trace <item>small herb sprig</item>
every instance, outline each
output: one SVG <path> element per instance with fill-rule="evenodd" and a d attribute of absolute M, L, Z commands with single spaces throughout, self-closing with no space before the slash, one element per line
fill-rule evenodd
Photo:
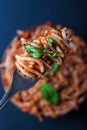
<path fill-rule="evenodd" d="M 54 74 L 58 68 L 58 63 L 54 63 L 51 67 L 51 72 Z"/>
<path fill-rule="evenodd" d="M 50 57 L 54 57 L 57 56 L 58 52 L 56 51 L 51 51 L 49 50 L 45 47 L 41 48 L 41 50 L 33 46 L 27 44 L 23 44 L 24 47 L 27 53 L 29 53 L 31 57 L 35 58 L 39 58 L 44 54 L 45 54 Z"/>
<path fill-rule="evenodd" d="M 52 46 L 54 42 L 61 42 L 62 44 L 62 40 L 61 39 L 57 39 L 55 40 L 51 38 L 48 38 L 48 45 L 51 46 Z"/>
<path fill-rule="evenodd" d="M 54 74 L 58 68 L 58 63 L 54 63 L 51 67 L 50 71 L 51 71 L 52 74 Z M 43 74 L 46 76 L 47 76 L 51 73 L 47 71 Z"/>
<path fill-rule="evenodd" d="M 44 45 L 40 45 L 41 49 L 41 50 L 35 47 L 36 46 L 29 45 L 25 43 L 23 45 L 27 53 L 29 53 L 31 57 L 35 58 L 39 58 L 44 54 L 45 54 L 50 57 L 54 57 L 57 56 L 58 52 L 56 51 L 51 51 L 47 49 L 49 48 L 42 46 Z M 47 41 L 49 46 L 52 46 L 53 44 L 53 42 L 61 42 L 61 39 L 53 40 L 55 39 L 50 38 L 49 37 Z"/>
<path fill-rule="evenodd" d="M 27 53 L 29 53 L 31 57 L 32 56 L 34 58 L 40 58 L 42 55 L 43 54 L 42 51 L 35 47 L 30 45 L 24 44 L 23 45 Z"/>
<path fill-rule="evenodd" d="M 44 81 L 41 86 L 40 90 L 42 95 L 44 99 L 48 101 L 49 103 L 53 105 L 57 105 L 58 101 L 58 94 L 54 88 L 50 85 Z"/>

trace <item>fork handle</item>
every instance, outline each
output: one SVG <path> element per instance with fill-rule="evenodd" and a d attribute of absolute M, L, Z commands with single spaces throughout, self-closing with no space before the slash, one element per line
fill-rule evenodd
<path fill-rule="evenodd" d="M 12 96 L 11 91 L 11 89 L 9 89 L 4 95 L 1 99 L 0 102 L 0 111 L 4 106 L 8 101 L 9 101 Z"/>

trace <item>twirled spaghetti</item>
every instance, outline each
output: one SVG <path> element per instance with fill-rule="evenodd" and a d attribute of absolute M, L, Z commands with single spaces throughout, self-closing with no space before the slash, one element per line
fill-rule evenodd
<path fill-rule="evenodd" d="M 15 56 L 16 58 L 16 66 L 18 70 L 19 70 L 21 74 L 27 77 L 35 78 L 37 76 L 41 78 L 45 77 L 44 76 L 43 73 L 50 70 L 52 64 L 54 64 L 56 62 L 59 66 L 62 62 L 62 58 L 64 57 L 65 53 L 68 49 L 69 48 L 70 36 L 67 40 L 67 28 L 64 28 L 60 30 L 58 30 L 52 27 L 44 27 L 40 32 L 39 36 L 37 36 L 34 40 L 30 41 L 27 39 L 22 38 L 20 39 L 25 46 L 24 45 L 25 49 L 24 53 Z M 26 54 L 26 50 L 30 51 L 27 53 Z M 36 56 L 35 54 L 36 52 Z"/>

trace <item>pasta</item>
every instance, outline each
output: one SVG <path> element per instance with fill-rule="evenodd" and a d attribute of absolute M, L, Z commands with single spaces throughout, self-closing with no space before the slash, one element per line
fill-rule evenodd
<path fill-rule="evenodd" d="M 59 102 L 55 105 L 50 104 L 47 100 L 45 100 L 40 91 L 43 80 L 44 79 L 39 80 L 36 85 L 35 85 L 31 88 L 25 91 L 21 92 L 17 94 L 12 98 L 12 102 L 20 109 L 24 112 L 26 112 L 39 118 L 39 119 L 41 122 L 43 118 L 42 117 L 44 116 L 53 118 L 58 117 L 65 114 L 74 109 L 76 110 L 78 109 L 78 105 L 83 102 L 87 95 L 87 47 L 84 41 L 78 36 L 76 36 L 72 30 L 68 29 L 66 31 L 67 36 L 66 38 L 65 33 L 63 33 L 63 37 L 68 41 L 68 40 L 73 34 L 73 38 L 69 45 L 70 47 L 68 51 L 64 54 L 65 56 L 63 60 L 61 61 L 63 62 L 61 66 L 60 65 L 54 74 L 55 75 L 50 75 L 46 77 L 46 81 L 52 85 L 55 91 L 58 93 L 59 97 Z M 12 75 L 13 72 L 16 66 L 15 64 L 16 59 L 18 61 L 16 58 L 15 60 L 15 54 L 19 59 L 24 58 L 27 56 L 23 57 L 19 55 L 26 52 L 24 51 L 20 41 L 21 38 L 27 39 L 31 42 L 39 36 L 41 31 L 46 27 L 48 28 L 52 26 L 50 23 L 47 23 L 47 24 L 30 29 L 26 31 L 18 31 L 18 34 L 16 38 L 12 41 L 10 45 L 6 50 L 4 55 L 2 65 L 1 63 L 2 71 L 2 79 L 3 85 L 6 91 L 7 91 L 10 86 Z M 58 25 L 54 27 L 58 31 L 62 29 L 62 26 Z M 41 71 L 42 73 L 42 68 L 39 68 Z M 32 58 L 33 57 L 29 57 L 27 58 Z M 34 61 L 35 63 L 36 65 L 36 61 Z M 31 64 L 32 65 L 33 65 L 32 61 Z M 49 65 L 47 68 L 50 67 Z M 29 62 L 30 59 L 28 59 Z"/>
<path fill-rule="evenodd" d="M 41 78 L 44 78 L 44 74 L 42 74 L 46 71 L 49 71 L 51 67 L 51 64 L 56 63 L 54 62 L 58 63 L 58 65 L 62 64 L 62 58 L 63 58 L 65 53 L 69 48 L 69 44 L 70 38 L 67 39 L 66 33 L 67 29 L 68 28 L 64 28 L 59 31 L 56 29 L 52 27 L 45 27 L 40 31 L 39 36 L 37 36 L 35 40 L 30 41 L 27 39 L 21 38 L 22 45 L 24 44 L 25 49 L 24 53 L 15 56 L 16 60 L 16 66 L 20 73 L 26 77 L 35 78 L 37 76 Z"/>

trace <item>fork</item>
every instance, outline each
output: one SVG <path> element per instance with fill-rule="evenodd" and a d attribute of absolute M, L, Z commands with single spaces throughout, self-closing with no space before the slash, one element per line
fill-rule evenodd
<path fill-rule="evenodd" d="M 7 102 L 17 93 L 21 91 L 26 90 L 33 86 L 35 84 L 36 84 L 39 79 L 40 78 L 37 78 L 33 80 L 32 80 L 29 78 L 25 78 L 18 73 L 17 70 L 18 69 L 15 69 L 12 77 L 12 81 L 9 89 L 4 95 L 1 99 L 0 102 L 0 110 L 4 107 Z"/>

